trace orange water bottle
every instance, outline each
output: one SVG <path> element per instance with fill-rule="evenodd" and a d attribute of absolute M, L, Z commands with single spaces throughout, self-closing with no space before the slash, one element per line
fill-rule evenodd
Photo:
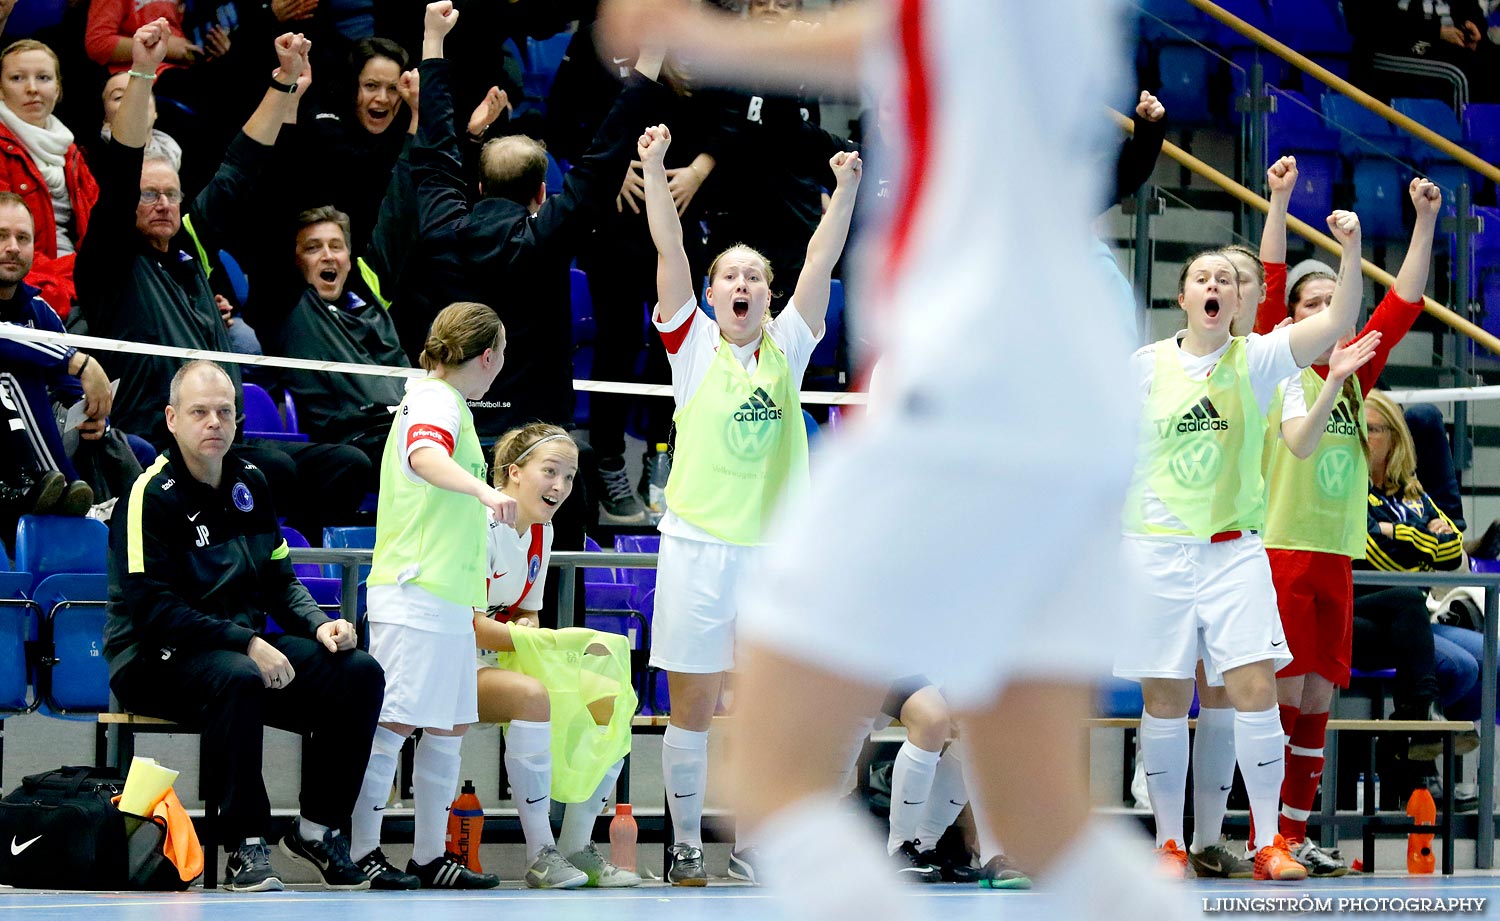
<path fill-rule="evenodd" d="M 1435 857 L 1432 846 L 1434 835 L 1430 833 L 1413 833 L 1408 836 L 1407 862 L 1408 872 L 1414 874 L 1432 874 L 1435 869 Z M 1436 809 L 1434 801 L 1428 789 L 1424 786 L 1414 790 L 1409 797 L 1406 810 L 1407 814 L 1416 824 L 1431 826 L 1435 824 L 1436 816 Z"/>
<path fill-rule="evenodd" d="M 635 871 L 637 864 L 637 842 L 638 830 L 630 803 L 617 803 L 614 817 L 609 825 L 610 848 L 610 861 L 623 870 Z"/>
<path fill-rule="evenodd" d="M 482 805 L 478 799 L 472 780 L 466 780 L 459 795 L 451 805 L 446 840 L 446 849 L 468 868 L 477 873 L 482 872 L 480 860 L 480 850 L 484 816 Z"/>

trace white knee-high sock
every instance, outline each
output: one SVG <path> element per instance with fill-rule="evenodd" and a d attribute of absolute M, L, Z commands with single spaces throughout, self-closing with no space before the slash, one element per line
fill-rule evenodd
<path fill-rule="evenodd" d="M 708 731 L 692 731 L 669 725 L 664 733 L 662 749 L 663 776 L 668 795 L 674 833 L 674 841 L 702 849 L 701 819 L 703 813 L 708 763 L 707 749 Z"/>
<path fill-rule="evenodd" d="M 1221 836 L 1223 820 L 1234 775 L 1236 757 L 1235 730 L 1235 710 L 1227 708 L 1200 708 L 1192 747 L 1192 761 L 1194 776 L 1193 798 L 1195 809 L 1195 827 L 1192 850 L 1196 852 L 1216 843 Z"/>
<path fill-rule="evenodd" d="M 964 745 L 961 739 L 951 744 L 941 757 L 937 766 L 926 812 L 916 828 L 916 840 L 921 841 L 923 850 L 935 847 L 938 841 L 957 818 L 969 798 L 963 776 Z"/>
<path fill-rule="evenodd" d="M 857 722 L 854 726 L 850 727 L 849 736 L 845 741 L 845 748 L 840 751 L 836 763 L 839 767 L 835 789 L 840 796 L 849 792 L 855 769 L 864 744 L 873 730 L 875 721 L 874 717 L 868 717 Z"/>
<path fill-rule="evenodd" d="M 1189 738 L 1187 718 L 1160 719 L 1143 712 L 1140 734 L 1141 749 L 1152 808 L 1157 827 L 1156 842 L 1160 847 L 1170 840 L 1180 845 L 1185 841 L 1183 831 L 1186 794 L 1186 777 L 1189 761 Z"/>
<path fill-rule="evenodd" d="M 427 864 L 441 856 L 445 848 L 445 837 L 449 811 L 457 789 L 461 766 L 462 737 L 441 735 L 426 732 L 417 745 L 414 761 L 412 783 L 414 798 L 414 830 L 412 860 L 419 864 Z"/>
<path fill-rule="evenodd" d="M 552 759 L 550 748 L 552 728 L 549 722 L 512 720 L 506 734 L 504 760 L 515 805 L 519 814 L 527 849 L 527 863 L 533 861 L 541 849 L 555 844 L 550 821 L 550 794 Z"/>
<path fill-rule="evenodd" d="M 1285 771 L 1285 739 L 1278 709 L 1274 707 L 1261 712 L 1237 712 L 1234 726 L 1235 746 L 1240 771 L 1245 783 L 1256 834 L 1255 849 L 1271 845 L 1278 831 L 1278 804 Z"/>
<path fill-rule="evenodd" d="M 558 848 L 566 858 L 584 849 L 592 837 L 596 818 L 602 813 L 615 789 L 623 764 L 622 758 L 608 769 L 590 799 L 581 802 L 567 804 L 561 829 L 558 839 Z"/>
<path fill-rule="evenodd" d="M 917 825 L 925 813 L 941 753 L 936 751 L 926 751 L 907 741 L 900 748 L 894 762 L 891 784 L 891 798 L 887 852 L 893 854 L 903 843 L 914 839 Z"/>
<path fill-rule="evenodd" d="M 371 753 L 351 818 L 350 850 L 352 858 L 359 860 L 380 846 L 381 825 L 385 807 L 390 797 L 392 784 L 396 774 L 400 752 L 405 741 L 403 737 L 383 727 L 378 726 L 373 737 Z"/>

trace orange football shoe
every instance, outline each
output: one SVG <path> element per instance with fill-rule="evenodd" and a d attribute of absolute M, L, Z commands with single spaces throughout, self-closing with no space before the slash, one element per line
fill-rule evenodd
<path fill-rule="evenodd" d="M 1162 876 L 1171 879 L 1183 879 L 1188 876 L 1189 860 L 1187 853 L 1180 847 L 1174 839 L 1169 839 L 1164 845 L 1155 850 L 1159 863 L 1159 869 Z"/>
<path fill-rule="evenodd" d="M 1283 836 L 1277 833 L 1271 845 L 1260 849 L 1254 858 L 1253 878 L 1257 880 L 1292 881 L 1307 879 L 1308 869 L 1294 859 Z"/>

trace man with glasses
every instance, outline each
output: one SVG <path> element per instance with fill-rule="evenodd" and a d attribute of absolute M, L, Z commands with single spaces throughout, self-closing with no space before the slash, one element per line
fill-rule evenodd
<path fill-rule="evenodd" d="M 102 146 L 94 164 L 101 191 L 88 238 L 78 255 L 80 309 L 92 334 L 124 340 L 227 352 L 235 350 L 208 280 L 207 254 L 216 251 L 244 221 L 254 185 L 267 163 L 283 122 L 292 116 L 310 81 L 307 59 L 310 43 L 300 35 L 284 34 L 273 43 L 280 64 L 256 109 L 229 145 L 216 175 L 191 201 L 185 201 L 178 173 L 169 161 L 143 155 L 150 133 L 151 85 L 169 33 L 164 19 L 138 29 L 132 43 L 133 66 L 112 125 L 113 139 Z M 355 448 L 279 442 L 246 446 L 239 452 L 266 472 L 280 507 L 295 527 L 316 537 L 325 523 L 347 523 L 375 482 L 369 460 Z M 144 436 L 161 450 L 172 444 L 161 413 L 179 359 L 124 353 L 111 362 L 122 378 L 113 409 L 114 424 Z M 239 393 L 238 365 L 226 368 Z"/>

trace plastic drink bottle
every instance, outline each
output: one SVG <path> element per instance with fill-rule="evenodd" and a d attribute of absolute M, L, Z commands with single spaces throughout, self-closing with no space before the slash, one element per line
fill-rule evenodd
<path fill-rule="evenodd" d="M 1414 833 L 1408 835 L 1407 862 L 1408 872 L 1414 874 L 1432 874 L 1435 869 L 1435 856 L 1432 846 L 1434 835 L 1430 833 Z M 1435 824 L 1436 816 L 1436 806 L 1429 790 L 1425 786 L 1416 788 L 1409 797 L 1406 810 L 1408 816 L 1417 824 L 1431 826 Z"/>
<path fill-rule="evenodd" d="M 615 814 L 609 826 L 610 848 L 610 861 L 623 870 L 635 871 L 637 864 L 637 842 L 638 830 L 630 803 L 618 803 L 615 808 Z"/>
<path fill-rule="evenodd" d="M 480 849 L 484 817 L 483 809 L 471 780 L 465 780 L 460 793 L 451 806 L 446 839 L 446 850 L 454 855 L 468 868 L 477 873 L 482 872 L 480 860 Z"/>

